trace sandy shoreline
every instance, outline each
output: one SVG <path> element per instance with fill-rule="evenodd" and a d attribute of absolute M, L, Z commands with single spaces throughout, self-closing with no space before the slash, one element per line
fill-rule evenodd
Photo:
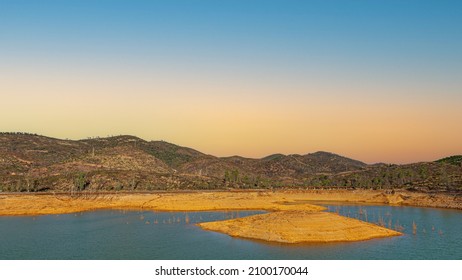
<path fill-rule="evenodd" d="M 0 216 L 25 215 L 61 214 L 103 209 L 141 209 L 163 211 L 196 211 L 219 210 L 261 210 L 276 211 L 299 210 L 322 210 L 322 207 L 313 205 L 313 203 L 326 202 L 377 204 L 400 206 L 410 206 L 458 209 L 462 210 L 462 195 L 430 194 L 401 191 L 392 194 L 381 191 L 367 190 L 310 190 L 304 191 L 294 190 L 286 191 L 205 191 L 142 193 L 85 193 L 79 196 L 73 197 L 63 194 L 56 195 L 52 194 L 0 194 Z"/>
<path fill-rule="evenodd" d="M 324 210 L 324 207 L 306 203 L 300 204 L 291 204 L 297 196 L 293 194 L 282 192 L 275 193 L 269 192 L 196 192 L 192 193 L 175 193 L 141 194 L 93 195 L 86 196 L 74 197 L 59 195 L 42 195 L 38 196 L 30 195 L 12 195 L 4 196 L 0 195 L 0 216 L 27 215 L 61 214 L 103 209 L 139 209 L 161 211 L 204 211 L 227 210 L 256 210 L 279 211 L 301 210 L 306 211 L 319 211 Z"/>
<path fill-rule="evenodd" d="M 108 194 L 100 195 L 90 194 L 73 197 L 65 195 L 0 195 L 0 216 L 61 214 L 103 209 L 138 209 L 158 211 L 197 211 L 240 210 L 266 210 L 271 213 L 258 215 L 238 219 L 198 224 L 204 229 L 217 231 L 238 237 L 257 239 L 266 241 L 288 243 L 313 242 L 353 241 L 365 240 L 373 238 L 402 235 L 401 233 L 372 224 L 326 212 L 322 212 L 325 208 L 311 203 L 318 201 L 327 201 L 351 203 L 366 203 L 396 205 L 406 205 L 462 209 L 460 197 L 454 197 L 443 195 L 432 196 L 420 193 L 398 192 L 392 194 L 376 191 L 344 191 L 340 190 L 330 191 L 313 190 L 309 191 L 291 191 L 199 192 L 189 192 L 138 194 Z"/>

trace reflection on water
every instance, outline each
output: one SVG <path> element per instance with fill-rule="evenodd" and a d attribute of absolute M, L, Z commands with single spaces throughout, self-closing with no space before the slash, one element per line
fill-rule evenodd
<path fill-rule="evenodd" d="M 194 225 L 200 222 L 242 217 L 264 212 L 260 211 L 177 212 L 125 211 L 112 210 L 87 212 L 74 214 L 28 217 L 0 217 L 0 259 L 462 259 L 462 211 L 410 207 L 327 205 L 329 211 L 375 223 L 403 231 L 405 235 L 398 237 L 378 239 L 363 242 L 320 244 L 285 245 L 232 238 L 227 235 L 203 230 Z"/>
<path fill-rule="evenodd" d="M 443 229 L 448 226 L 451 222 L 452 215 L 449 214 L 452 210 L 436 210 L 437 214 L 432 212 L 436 209 L 424 208 L 405 207 L 377 206 L 351 205 L 348 206 L 334 205 L 324 205 L 329 212 L 334 212 L 340 215 L 361 220 L 367 222 L 372 223 L 408 234 L 417 235 L 430 233 L 432 232 L 441 235 L 444 233 Z M 447 222 L 445 217 L 450 217 Z M 455 213 L 457 216 L 457 211 Z"/>

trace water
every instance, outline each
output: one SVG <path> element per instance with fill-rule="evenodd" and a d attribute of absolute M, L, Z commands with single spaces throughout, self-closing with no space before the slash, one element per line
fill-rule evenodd
<path fill-rule="evenodd" d="M 261 211 L 217 212 L 166 212 L 105 210 L 62 215 L 53 215 L 30 217 L 0 217 L 0 259 L 458 259 L 462 259 L 462 211 L 408 207 L 330 205 L 328 210 L 343 215 L 365 219 L 366 213 L 368 221 L 377 222 L 383 219 L 387 225 L 390 219 L 393 227 L 398 224 L 404 229 L 404 236 L 349 243 L 285 245 L 234 238 L 224 234 L 202 230 L 193 224 L 200 222 L 226 219 L 262 213 Z M 414 236 L 412 227 L 413 220 L 418 227 Z"/>

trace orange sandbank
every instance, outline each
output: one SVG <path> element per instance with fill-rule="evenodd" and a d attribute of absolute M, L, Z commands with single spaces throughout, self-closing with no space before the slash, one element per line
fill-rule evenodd
<path fill-rule="evenodd" d="M 275 212 L 230 220 L 201 223 L 198 225 L 204 229 L 222 232 L 234 237 L 238 237 L 262 240 L 271 242 L 290 243 L 317 242 L 326 242 L 359 241 L 382 237 L 399 236 L 401 233 L 369 223 L 354 219 L 341 216 L 337 214 L 325 212 L 291 211 L 286 211 L 282 212 Z"/>

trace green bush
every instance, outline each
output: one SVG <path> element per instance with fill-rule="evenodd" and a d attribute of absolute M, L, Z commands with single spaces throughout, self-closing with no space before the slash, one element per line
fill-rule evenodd
<path fill-rule="evenodd" d="M 82 191 L 86 189 L 89 185 L 90 184 L 89 180 L 87 180 L 86 176 L 84 173 L 80 173 L 78 174 L 77 174 L 74 180 L 74 186 L 77 191 Z"/>

